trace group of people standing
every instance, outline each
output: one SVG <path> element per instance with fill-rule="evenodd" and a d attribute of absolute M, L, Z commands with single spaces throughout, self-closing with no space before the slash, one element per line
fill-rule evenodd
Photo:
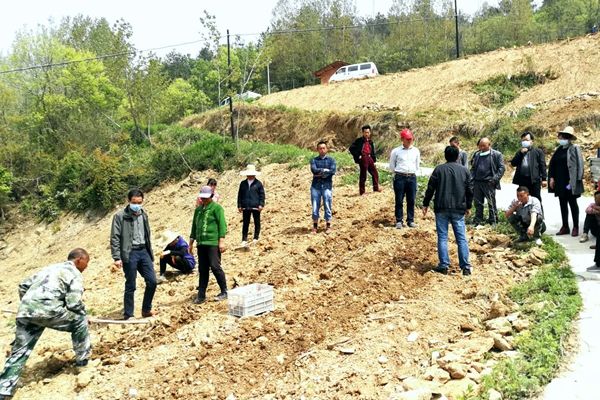
<path fill-rule="evenodd" d="M 138 272 L 146 282 L 141 311 L 142 318 L 156 315 L 152 305 L 157 284 L 166 281 L 165 273 L 168 265 L 186 274 L 194 272 L 197 257 L 199 284 L 195 304 L 205 303 L 210 270 L 215 277 L 220 290 L 215 300 L 227 299 L 227 278 L 221 266 L 221 255 L 225 250 L 224 240 L 227 233 L 227 223 L 215 180 L 211 178 L 198 194 L 188 244 L 180 234 L 168 230 L 161 237 L 164 247 L 160 254 L 160 276 L 155 276 L 150 224 L 143 206 L 145 193 L 138 189 L 131 189 L 127 194 L 128 205 L 113 216 L 110 237 L 111 253 L 115 266 L 122 269 L 125 277 L 123 304 L 123 319 L 134 317 L 134 295 Z M 470 162 L 457 137 L 453 137 L 444 151 L 446 163 L 436 166 L 429 178 L 422 207 L 423 216 L 427 215 L 430 204 L 433 199 L 437 237 L 438 266 L 433 271 L 447 275 L 451 263 L 448 254 L 448 226 L 452 226 L 458 249 L 459 266 L 463 275 L 472 275 L 465 222 L 475 204 L 474 224 L 484 224 L 484 203 L 488 204 L 488 224 L 498 223 L 495 193 L 505 172 L 503 154 L 493 149 L 489 138 L 481 138 Z M 77 248 L 68 253 L 67 262 L 51 265 L 19 284 L 21 302 L 17 315 L 16 338 L 0 379 L 0 400 L 12 395 L 25 362 L 46 327 L 71 332 L 77 366 L 86 366 L 91 352 L 86 311 L 82 300 L 83 286 L 82 273 L 87 267 L 90 257 L 85 249 Z M 510 162 L 516 169 L 513 183 L 518 184 L 517 197 L 504 214 L 519 234 L 519 241 L 538 240 L 545 229 L 540 189 L 547 186 L 559 199 L 563 224 L 557 235 L 579 236 L 579 211 L 576 200 L 583 192 L 583 158 L 572 127 L 567 127 L 558 133 L 559 145 L 552 156 L 547 171 L 544 152 L 534 145 L 534 133 L 524 132 L 521 136 L 521 147 Z M 389 162 L 395 196 L 395 228 L 416 227 L 414 211 L 421 160 L 419 151 L 414 145 L 414 135 L 408 128 L 399 132 L 402 145 L 392 150 Z M 313 223 L 312 234 L 318 233 L 321 203 L 324 209 L 325 233 L 331 232 L 333 177 L 337 171 L 335 159 L 328 155 L 327 143 L 322 141 L 317 144 L 318 155 L 309 162 L 312 175 L 310 190 Z M 259 240 L 261 228 L 261 214 L 265 206 L 265 191 L 254 164 L 239 173 L 245 177 L 238 188 L 237 207 L 242 216 L 242 247 L 248 247 L 250 220 L 254 220 L 253 245 Z M 361 128 L 362 135 L 348 148 L 360 169 L 359 194 L 365 195 L 367 174 L 371 174 L 374 192 L 381 192 L 376 162 L 376 150 L 371 135 L 371 127 L 366 125 Z M 590 233 L 597 237 L 600 233 L 600 190 L 588 208 L 581 241 L 587 241 Z M 600 254 L 596 246 L 595 269 L 600 270 Z M 574 229 L 569 228 L 569 207 Z M 406 197 L 406 220 L 402 211 Z"/>

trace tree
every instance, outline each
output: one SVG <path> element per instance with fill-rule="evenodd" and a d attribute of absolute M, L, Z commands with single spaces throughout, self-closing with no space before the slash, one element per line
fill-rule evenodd
<path fill-rule="evenodd" d="M 193 87 L 191 83 L 181 78 L 177 78 L 171 83 L 163 93 L 160 103 L 161 105 L 158 118 L 160 122 L 169 123 L 173 123 L 186 116 L 203 111 L 210 105 L 210 101 L 206 95 L 202 92 Z"/>

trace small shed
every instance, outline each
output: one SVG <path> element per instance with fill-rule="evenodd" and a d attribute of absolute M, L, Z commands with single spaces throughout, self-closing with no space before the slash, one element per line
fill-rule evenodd
<path fill-rule="evenodd" d="M 322 85 L 328 84 L 330 79 L 335 73 L 339 68 L 350 64 L 343 61 L 338 60 L 331 63 L 317 71 L 313 73 L 314 76 L 320 79 Z"/>

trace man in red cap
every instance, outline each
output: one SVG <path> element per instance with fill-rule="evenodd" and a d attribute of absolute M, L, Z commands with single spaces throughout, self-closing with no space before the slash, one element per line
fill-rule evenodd
<path fill-rule="evenodd" d="M 401 131 L 400 136 L 403 145 L 392 150 L 390 157 L 389 168 L 394 175 L 393 184 L 395 195 L 395 210 L 396 228 L 400 230 L 403 226 L 403 202 L 405 195 L 407 202 L 407 226 L 412 228 L 417 226 L 414 221 L 414 210 L 417 188 L 417 183 L 416 176 L 420 168 L 420 151 L 412 145 L 414 138 L 413 134 L 410 130 L 405 128 Z"/>

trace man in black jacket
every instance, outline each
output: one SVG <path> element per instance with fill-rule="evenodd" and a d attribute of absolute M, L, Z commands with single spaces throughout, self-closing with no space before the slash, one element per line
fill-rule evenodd
<path fill-rule="evenodd" d="M 473 183 L 468 169 L 456 162 L 459 155 L 459 150 L 452 146 L 447 146 L 445 150 L 446 163 L 436 167 L 432 173 L 429 180 L 423 203 L 423 217 L 427 214 L 430 202 L 435 193 L 434 207 L 437 235 L 437 243 L 439 264 L 433 271 L 447 275 L 450 262 L 448 251 L 448 224 L 451 222 L 458 249 L 459 265 L 463 275 L 471 275 L 471 266 L 469 262 L 469 250 L 466 236 L 465 217 L 469 215 L 473 199 Z"/>
<path fill-rule="evenodd" d="M 542 149 L 533 146 L 534 135 L 530 132 L 526 131 L 521 135 L 521 143 L 522 147 L 515 155 L 511 161 L 511 166 L 516 167 L 516 171 L 513 180 L 514 185 L 527 187 L 531 195 L 542 201 L 541 194 L 541 188 L 547 186 L 547 170 L 546 166 L 545 155 Z"/>
<path fill-rule="evenodd" d="M 263 185 L 256 177 L 261 174 L 256 169 L 255 165 L 249 164 L 245 170 L 240 172 L 240 175 L 248 177 L 245 180 L 241 181 L 238 192 L 237 206 L 239 212 L 243 213 L 242 240 L 242 248 L 248 245 L 247 239 L 251 215 L 254 221 L 254 238 L 253 243 L 257 242 L 259 238 L 261 226 L 260 221 L 260 216 L 265 204 L 265 193 Z"/>
<path fill-rule="evenodd" d="M 365 124 L 362 128 L 362 137 L 356 139 L 350 147 L 349 151 L 353 156 L 355 163 L 359 164 L 360 169 L 359 182 L 359 195 L 365 195 L 365 185 L 367 177 L 367 172 L 371 174 L 372 178 L 374 192 L 380 192 L 378 172 L 375 164 L 376 158 L 374 143 L 371 139 L 371 127 Z"/>

